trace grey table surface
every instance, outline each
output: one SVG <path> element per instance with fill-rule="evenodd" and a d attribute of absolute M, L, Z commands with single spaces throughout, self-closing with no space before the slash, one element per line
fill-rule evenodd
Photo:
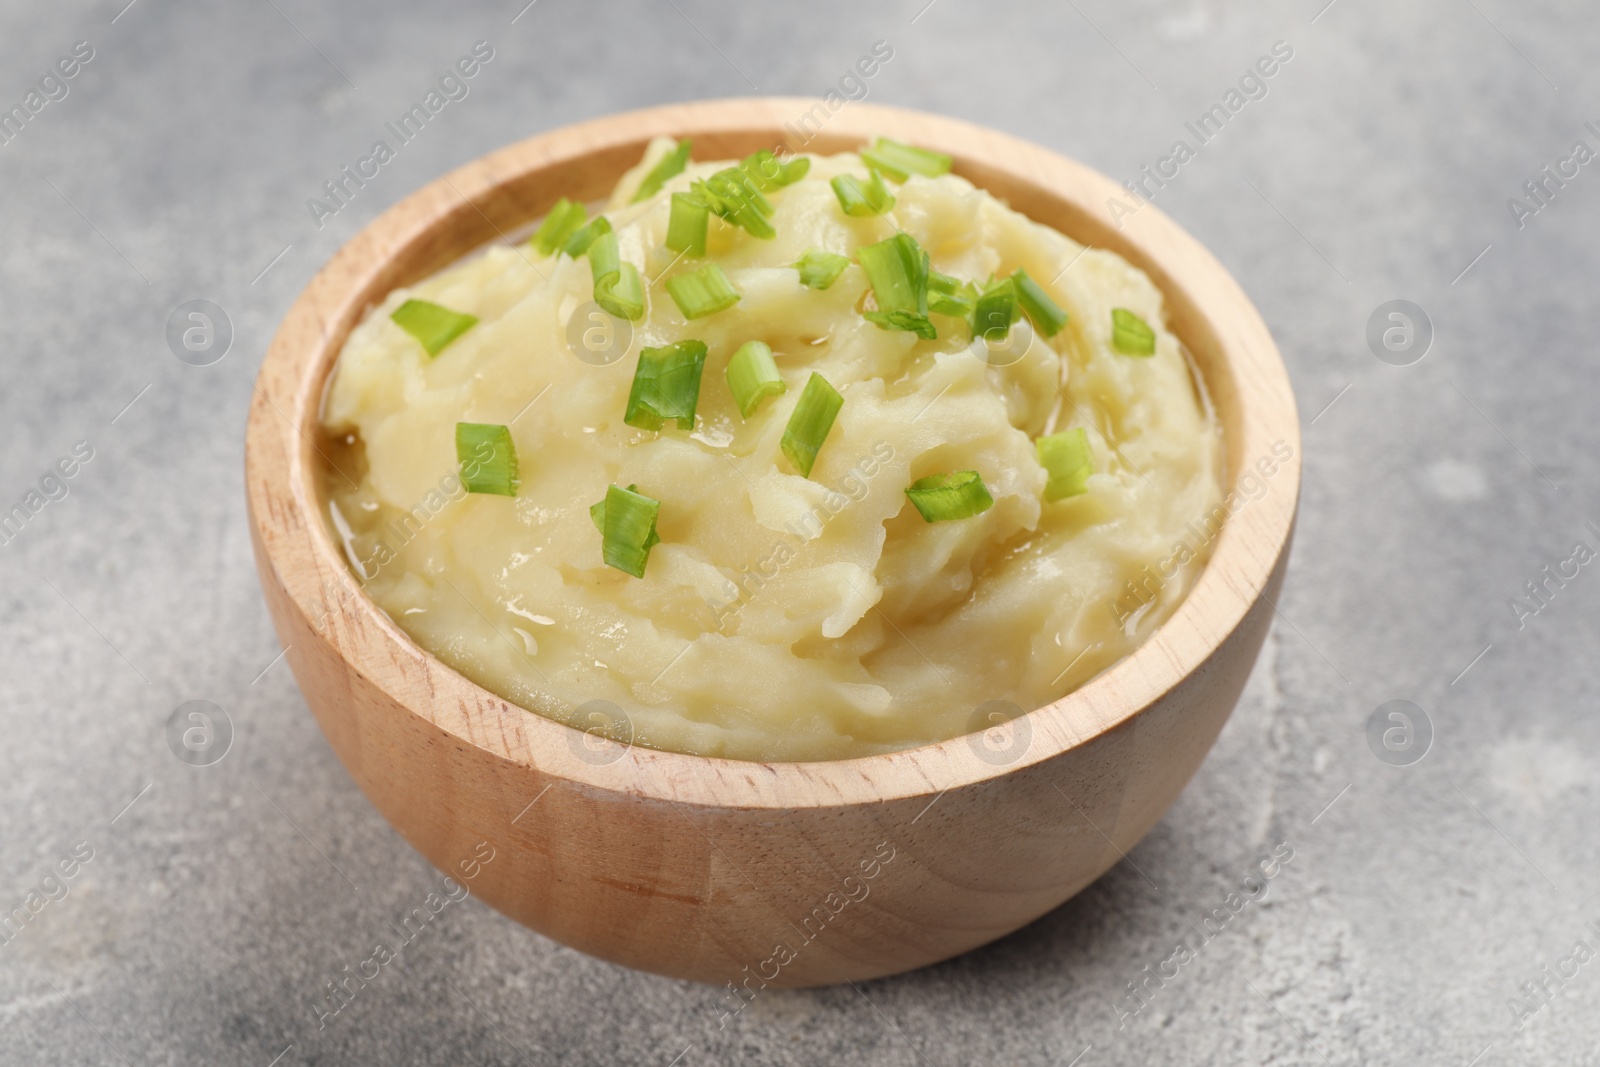
<path fill-rule="evenodd" d="M 1593 362 L 1600 172 L 1580 163 L 1600 147 L 1600 25 L 1585 4 L 1475 0 L 998 4 L 945 0 L 886 3 L 584 5 L 572 0 L 366 4 L 80 1 L 0 6 L 0 106 L 38 107 L 1 148 L 0 507 L 43 505 L 0 551 L 0 906 L 33 916 L 0 942 L 0 1062 L 11 1064 L 803 1064 L 1600 1063 L 1600 864 L 1595 579 L 1581 563 L 1600 545 Z M 766 994 L 723 1027 L 721 992 L 600 963 L 463 902 L 326 1026 L 313 1008 L 325 986 L 439 878 L 370 807 L 330 752 L 283 663 L 252 572 L 242 488 L 242 430 L 255 372 L 277 321 L 320 264 L 361 226 L 422 182 L 506 142 L 600 114 L 668 101 L 759 93 L 822 95 L 878 40 L 894 55 L 855 95 L 960 116 L 1026 137 L 1125 179 L 1156 163 L 1280 41 L 1293 53 L 1154 198 L 1235 272 L 1279 338 L 1303 414 L 1306 466 L 1297 542 L 1273 632 L 1236 712 L 1194 782 L 1127 860 L 1062 908 L 989 947 L 921 972 L 853 987 Z M 381 174 L 319 228 L 305 203 L 480 40 L 494 58 Z M 220 304 L 233 328 L 230 351 L 206 367 L 178 360 L 165 335 L 170 311 L 193 298 Z M 221 707 L 235 732 L 225 759 L 199 768 L 176 759 L 165 724 L 190 699 Z M 1280 875 L 1193 958 L 1169 965 L 1177 940 L 1223 902 L 1274 847 L 1294 853 Z M 1391 699 L 1415 703 L 1412 747 L 1369 743 L 1368 722 Z M 1410 342 L 1382 305 L 1412 300 Z M 76 447 L 93 455 L 58 483 L 49 474 Z M 81 41 L 74 78 L 40 82 Z M 1396 346 L 1368 344 L 1375 315 Z"/>

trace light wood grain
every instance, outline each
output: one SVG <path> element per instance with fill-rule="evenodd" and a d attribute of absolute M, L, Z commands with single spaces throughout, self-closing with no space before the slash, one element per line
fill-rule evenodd
<path fill-rule="evenodd" d="M 1171 326 L 1193 352 L 1225 427 L 1229 484 L 1277 444 L 1293 450 L 1258 498 L 1227 521 L 1208 567 L 1176 614 L 1135 653 L 1066 698 L 1017 720 L 1030 739 L 1011 763 L 988 762 L 974 737 L 861 760 L 780 764 L 726 761 L 635 748 L 585 749 L 572 729 L 503 701 L 423 652 L 360 592 L 331 535 L 319 479 L 318 404 L 332 361 L 359 316 L 394 287 L 413 282 L 540 216 L 558 197 L 601 198 L 654 135 L 693 136 L 697 159 L 726 158 L 785 144 L 784 127 L 818 106 L 816 100 L 758 99 L 671 106 L 601 119 L 534 137 L 473 162 L 407 197 L 361 232 L 315 277 L 284 319 L 261 368 L 247 431 L 248 496 L 259 576 L 289 663 L 330 744 L 371 801 L 417 849 L 449 874 L 484 841 L 495 855 L 465 886 L 508 916 L 581 951 L 664 974 L 747 988 L 811 985 L 886 975 L 947 958 L 1015 930 L 1071 897 L 1115 863 L 1153 826 L 1197 768 L 1236 702 L 1268 628 L 1293 526 L 1300 476 L 1298 420 L 1285 371 L 1265 324 L 1235 282 L 1208 252 L 1151 205 L 1115 226 L 1109 202 L 1133 203 L 1119 186 L 1094 171 L 1012 137 L 939 116 L 852 103 L 830 117 L 804 151 L 848 151 L 876 132 L 952 154 L 956 170 L 1032 217 L 1090 244 L 1115 250 L 1148 272 L 1165 294 Z"/>

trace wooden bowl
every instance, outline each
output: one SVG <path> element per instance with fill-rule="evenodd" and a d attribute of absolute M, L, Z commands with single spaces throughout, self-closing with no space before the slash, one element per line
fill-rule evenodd
<path fill-rule="evenodd" d="M 1013 931 L 1059 905 L 1112 867 L 1151 828 L 1196 770 L 1237 700 L 1269 626 L 1297 506 L 1300 446 L 1296 410 L 1285 371 L 1265 324 L 1234 280 L 1205 249 L 1150 204 L 1115 222 L 1136 200 L 1106 177 L 1024 141 L 948 118 L 851 102 L 835 113 L 814 99 L 747 99 L 663 107 L 594 120 L 526 140 L 464 166 L 407 197 L 350 240 L 308 285 L 282 323 L 261 368 L 247 429 L 248 497 L 259 577 L 289 663 L 331 746 L 377 809 L 430 861 L 504 914 L 580 951 L 653 972 L 739 987 L 730 1013 L 763 986 L 805 986 L 885 976 L 951 957 Z M 827 153 L 853 149 L 878 132 L 953 155 L 954 170 L 1031 217 L 1088 244 L 1114 250 L 1147 272 L 1164 293 L 1171 327 L 1192 352 L 1225 428 L 1229 512 L 1204 573 L 1174 615 L 1140 649 L 1065 698 L 988 732 L 869 759 L 801 763 L 741 762 L 656 751 L 590 736 L 504 701 L 423 651 L 362 593 L 331 533 L 321 478 L 318 413 L 326 379 L 349 330 L 385 295 L 540 217 L 559 196 L 599 200 L 654 136 L 693 137 L 696 159 L 738 158 L 764 146 Z"/>

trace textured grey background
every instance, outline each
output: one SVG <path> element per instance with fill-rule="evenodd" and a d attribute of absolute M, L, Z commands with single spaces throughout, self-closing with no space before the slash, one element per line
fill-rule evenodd
<path fill-rule="evenodd" d="M 80 841 L 95 851 L 60 899 L 0 950 L 0 1062 L 22 1064 L 373 1063 L 1284 1064 L 1600 1063 L 1600 962 L 1587 962 L 1520 1029 L 1510 1003 L 1600 921 L 1595 641 L 1600 580 L 1585 569 L 1519 630 L 1507 600 L 1580 540 L 1598 549 L 1594 349 L 1600 166 L 1585 167 L 1520 231 L 1505 202 L 1600 120 L 1599 27 L 1585 4 L 1475 0 L 998 4 L 981 2 L 600 5 L 502 3 L 92 2 L 0 5 L 0 103 L 10 107 L 77 40 L 91 41 L 96 58 L 0 155 L 0 505 L 10 507 L 79 439 L 96 455 L 0 555 L 0 911 L 17 906 Z M 278 654 L 249 559 L 241 481 L 242 430 L 253 377 L 274 325 L 321 262 L 378 212 L 429 178 L 506 142 L 595 115 L 664 101 L 751 93 L 821 94 L 878 38 L 895 48 L 868 98 L 948 113 L 1015 132 L 1124 178 L 1155 158 L 1280 38 L 1295 56 L 1156 201 L 1214 250 L 1254 297 L 1281 343 L 1303 412 L 1307 463 L 1298 539 L 1277 625 L 1241 704 L 1206 765 L 1163 822 L 1123 863 L 1065 907 L 995 945 L 923 972 L 860 987 L 765 995 L 723 1030 L 718 991 L 626 971 L 543 940 L 471 901 L 457 906 L 322 1031 L 310 1008 L 320 989 L 439 880 L 366 804 L 325 745 Z M 319 232 L 304 203 L 478 39 L 496 52 L 470 89 Z M 1120 1029 L 1118 999 L 1280 841 L 1296 851 L 1265 902 L 1250 906 Z M 181 364 L 163 341 L 168 311 L 194 297 L 225 306 L 236 331 L 231 353 L 208 368 Z M 168 751 L 163 723 L 191 698 L 224 707 L 238 734 L 223 762 L 194 769 Z M 1421 704 L 1437 734 L 1428 756 L 1410 767 L 1385 766 L 1364 739 L 1368 715 L 1390 698 Z M 1437 334 L 1425 360 L 1397 369 L 1367 350 L 1367 317 L 1393 297 L 1424 306 Z"/>

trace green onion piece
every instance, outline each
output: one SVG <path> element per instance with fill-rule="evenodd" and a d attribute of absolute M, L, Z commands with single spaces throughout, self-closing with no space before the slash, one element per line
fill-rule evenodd
<path fill-rule="evenodd" d="M 636 321 L 643 317 L 645 309 L 644 286 L 638 269 L 632 263 L 624 262 L 620 264 L 620 274 L 616 280 L 608 284 L 603 282 L 596 290 L 595 297 L 603 309 L 616 317 Z"/>
<path fill-rule="evenodd" d="M 867 274 L 880 310 L 925 312 L 930 276 L 928 256 L 910 235 L 898 232 L 894 237 L 857 249 L 857 257 Z"/>
<path fill-rule="evenodd" d="M 584 255 L 595 239 L 604 234 L 612 232 L 611 223 L 603 216 L 598 216 L 573 233 L 562 249 L 566 254 L 574 258 Z"/>
<path fill-rule="evenodd" d="M 1046 469 L 1048 479 L 1044 494 L 1045 501 L 1053 501 L 1087 492 L 1087 480 L 1093 472 L 1093 459 L 1086 428 L 1077 429 L 1041 437 L 1036 440 L 1036 450 L 1039 463 Z"/>
<path fill-rule="evenodd" d="M 677 143 L 673 149 L 661 158 L 641 182 L 630 203 L 636 203 L 655 195 L 666 182 L 683 171 L 688 161 L 691 148 L 691 141 L 687 139 Z"/>
<path fill-rule="evenodd" d="M 594 239 L 586 251 L 589 258 L 592 272 L 598 289 L 599 279 L 619 272 L 621 261 L 617 236 L 614 232 L 602 233 Z"/>
<path fill-rule="evenodd" d="M 408 298 L 391 315 L 391 320 L 420 342 L 430 357 L 435 356 L 449 344 L 479 322 L 478 318 L 472 315 L 458 312 L 427 301 Z"/>
<path fill-rule="evenodd" d="M 673 193 L 671 197 L 671 206 L 665 247 L 673 251 L 694 256 L 705 256 L 710 206 L 703 199 L 692 194 Z"/>
<path fill-rule="evenodd" d="M 904 492 L 927 523 L 968 518 L 988 510 L 995 503 L 978 472 L 969 470 L 955 473 L 933 475 L 916 480 Z"/>
<path fill-rule="evenodd" d="M 600 235 L 592 242 L 587 251 L 592 271 L 594 299 L 603 309 L 615 317 L 636 321 L 644 316 L 645 297 L 641 278 L 636 266 L 620 259 L 616 233 L 608 232 Z"/>
<path fill-rule="evenodd" d="M 1018 269 L 1011 277 L 1017 301 L 1032 323 L 1035 329 L 1046 337 L 1053 337 L 1068 321 L 1068 313 L 1053 301 L 1046 291 L 1022 269 Z"/>
<path fill-rule="evenodd" d="M 1016 293 L 1012 280 L 1008 278 L 993 283 L 978 295 L 974 307 L 972 323 L 972 336 L 989 341 L 999 341 L 1004 339 L 1010 327 L 1020 316 Z"/>
<path fill-rule="evenodd" d="M 548 256 L 561 249 L 574 232 L 584 223 L 587 213 L 584 205 L 562 197 L 550 210 L 530 240 L 530 244 L 542 255 Z"/>
<path fill-rule="evenodd" d="M 817 290 L 827 290 L 850 263 L 850 258 L 817 249 L 810 249 L 794 265 L 799 272 L 801 284 Z"/>
<path fill-rule="evenodd" d="M 706 201 L 711 211 L 732 224 L 741 227 L 758 239 L 771 239 L 777 235 L 769 220 L 773 213 L 773 207 L 762 194 L 755 181 L 739 164 L 717 172 L 706 179 L 691 185 L 691 191 Z"/>
<path fill-rule="evenodd" d="M 871 167 L 881 172 L 897 182 L 905 182 L 911 173 L 934 177 L 950 172 L 953 160 L 950 156 L 879 137 L 870 149 L 863 149 L 860 153 L 860 158 Z"/>
<path fill-rule="evenodd" d="M 709 263 L 698 269 L 669 279 L 666 284 L 669 293 L 686 318 L 693 319 L 704 317 L 727 309 L 739 302 L 740 295 L 717 263 Z"/>
<path fill-rule="evenodd" d="M 707 348 L 703 342 L 690 339 L 660 348 L 646 347 L 642 349 L 627 403 L 624 420 L 628 425 L 647 430 L 660 430 L 667 419 L 676 420 L 679 429 L 692 430 Z"/>
<path fill-rule="evenodd" d="M 746 157 L 739 165 L 762 190 L 769 191 L 792 184 L 805 176 L 810 167 L 810 158 L 798 157 L 785 162 L 780 162 L 770 150 L 763 149 Z"/>
<path fill-rule="evenodd" d="M 760 341 L 750 341 L 741 346 L 731 358 L 726 370 L 726 380 L 742 415 L 746 420 L 765 397 L 780 395 L 787 389 L 779 374 L 769 346 Z"/>
<path fill-rule="evenodd" d="M 1155 333 L 1145 320 L 1129 310 L 1115 307 L 1112 311 L 1113 330 L 1112 343 L 1115 350 L 1124 354 L 1139 356 L 1149 356 L 1154 354 L 1156 341 Z"/>
<path fill-rule="evenodd" d="M 974 307 L 975 295 L 930 293 L 929 298 L 929 308 L 930 312 L 964 319 L 972 313 Z"/>
<path fill-rule="evenodd" d="M 869 170 L 869 178 L 865 184 L 853 175 L 846 174 L 835 176 L 830 183 L 844 213 L 852 217 L 865 217 L 882 215 L 894 206 L 895 198 L 887 189 L 877 171 Z"/>
<path fill-rule="evenodd" d="M 930 269 L 928 299 L 930 311 L 964 319 L 972 314 L 978 291 L 973 283 L 960 280 Z"/>
<path fill-rule="evenodd" d="M 936 330 L 927 316 L 929 308 L 929 270 L 927 253 L 908 234 L 900 233 L 886 240 L 859 248 L 856 255 L 871 282 L 878 310 L 864 313 L 864 318 L 887 330 L 906 330 L 926 339 L 936 339 Z"/>
<path fill-rule="evenodd" d="M 809 477 L 819 451 L 830 431 L 843 402 L 842 396 L 821 375 L 812 372 L 788 421 L 781 439 L 781 448 L 792 464 L 803 476 Z"/>
<path fill-rule="evenodd" d="M 661 540 L 655 530 L 661 502 L 637 492 L 637 485 L 631 485 L 626 489 L 610 485 L 603 500 L 590 507 L 591 519 L 602 534 L 602 553 L 605 564 L 638 578 L 643 578 L 651 548 Z"/>
<path fill-rule="evenodd" d="M 863 313 L 863 318 L 886 330 L 899 330 L 914 333 L 925 339 L 932 340 L 937 338 L 937 330 L 925 314 L 899 311 L 889 312 L 869 311 Z"/>
<path fill-rule="evenodd" d="M 589 522 L 594 523 L 595 529 L 605 535 L 605 499 L 602 495 L 598 504 L 589 504 Z M 650 530 L 650 537 L 646 537 L 646 549 L 650 549 L 656 545 L 661 544 L 661 537 L 656 536 L 656 531 Z M 629 493 L 638 493 L 638 482 L 626 487 Z"/>
<path fill-rule="evenodd" d="M 464 486 L 468 492 L 512 496 L 516 495 L 520 483 L 516 453 L 509 429 L 506 425 L 457 422 L 455 434 L 456 450 Z"/>

